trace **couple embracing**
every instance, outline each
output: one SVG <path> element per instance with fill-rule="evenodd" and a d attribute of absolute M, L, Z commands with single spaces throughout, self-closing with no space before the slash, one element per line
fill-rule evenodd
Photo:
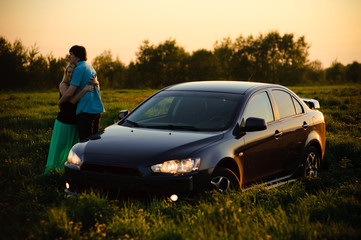
<path fill-rule="evenodd" d="M 96 73 L 92 66 L 86 62 L 87 58 L 86 49 L 82 46 L 75 45 L 69 49 L 69 63 L 65 70 L 63 79 L 59 85 L 60 98 L 58 103 L 60 110 L 54 125 L 45 172 L 46 174 L 53 170 L 62 170 L 70 150 L 73 145 L 79 141 L 86 141 L 92 135 L 99 131 L 99 123 L 101 115 L 104 110 L 103 104 L 101 100 L 99 84 L 96 77 Z"/>

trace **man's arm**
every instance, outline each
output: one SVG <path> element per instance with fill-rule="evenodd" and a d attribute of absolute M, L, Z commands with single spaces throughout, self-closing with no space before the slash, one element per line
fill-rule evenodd
<path fill-rule="evenodd" d="M 58 103 L 59 106 L 65 102 L 70 100 L 71 98 L 74 94 L 77 88 L 78 87 L 74 85 L 70 85 L 68 89 L 66 91 L 62 96 Z"/>

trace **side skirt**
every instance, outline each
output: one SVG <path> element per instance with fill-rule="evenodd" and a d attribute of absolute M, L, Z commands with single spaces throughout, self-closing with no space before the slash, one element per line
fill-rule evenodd
<path fill-rule="evenodd" d="M 267 182 L 253 185 L 244 189 L 242 189 L 246 191 L 252 189 L 256 187 L 264 187 L 268 189 L 270 189 L 284 185 L 290 183 L 294 182 L 298 179 L 291 178 L 295 175 L 294 174 L 290 174 L 290 175 L 279 178 L 277 178 Z"/>

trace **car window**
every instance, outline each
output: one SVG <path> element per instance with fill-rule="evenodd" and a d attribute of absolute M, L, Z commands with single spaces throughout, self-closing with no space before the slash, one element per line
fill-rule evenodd
<path fill-rule="evenodd" d="M 161 99 L 157 102 L 150 108 L 144 113 L 144 119 L 161 116 L 167 114 L 171 104 L 173 102 L 174 98 L 174 97 L 170 96 L 172 97 L 167 97 L 163 99 Z"/>
<path fill-rule="evenodd" d="M 123 124 L 141 127 L 169 129 L 191 129 L 199 131 L 217 131 L 226 129 L 231 123 L 236 115 L 237 108 L 242 98 L 237 94 L 232 94 L 190 91 L 165 91 L 156 95 L 143 104 L 129 115 L 129 116 Z"/>
<path fill-rule="evenodd" d="M 296 112 L 291 95 L 286 92 L 279 90 L 272 90 L 272 93 L 274 97 L 279 110 L 280 118 L 285 118 L 294 115 L 296 115 Z"/>
<path fill-rule="evenodd" d="M 274 121 L 274 117 L 271 105 L 268 94 L 265 92 L 261 92 L 263 93 L 258 94 L 251 99 L 247 106 L 244 114 L 244 118 L 245 120 L 250 117 L 254 117 L 261 118 L 268 122 Z"/>
<path fill-rule="evenodd" d="M 302 106 L 296 99 L 292 97 L 293 101 L 295 105 L 297 114 L 301 114 L 304 113 L 304 110 Z"/>

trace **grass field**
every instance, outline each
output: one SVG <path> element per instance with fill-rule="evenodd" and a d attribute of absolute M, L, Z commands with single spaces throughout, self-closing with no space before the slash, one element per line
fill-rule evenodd
<path fill-rule="evenodd" d="M 192 199 L 186 199 L 175 202 L 159 197 L 143 200 L 133 198 L 109 199 L 94 192 L 84 193 L 77 199 L 70 197 L 64 197 L 64 176 L 60 173 L 43 176 L 54 120 L 56 118 L 58 93 L 54 91 L 44 92 L 0 92 L 0 185 L 0 239 L 361 239 L 361 85 L 339 85 L 335 86 L 290 87 L 301 97 L 316 98 L 320 101 L 322 111 L 325 115 L 327 132 L 327 139 L 324 169 L 318 179 L 304 179 L 270 190 L 259 187 L 246 191 L 231 192 L 224 195 L 213 192 L 204 193 Z M 131 109 L 157 90 L 102 90 L 102 98 L 107 111 L 101 119 L 101 127 L 105 127 L 115 122 L 118 111 L 124 109 Z"/>

